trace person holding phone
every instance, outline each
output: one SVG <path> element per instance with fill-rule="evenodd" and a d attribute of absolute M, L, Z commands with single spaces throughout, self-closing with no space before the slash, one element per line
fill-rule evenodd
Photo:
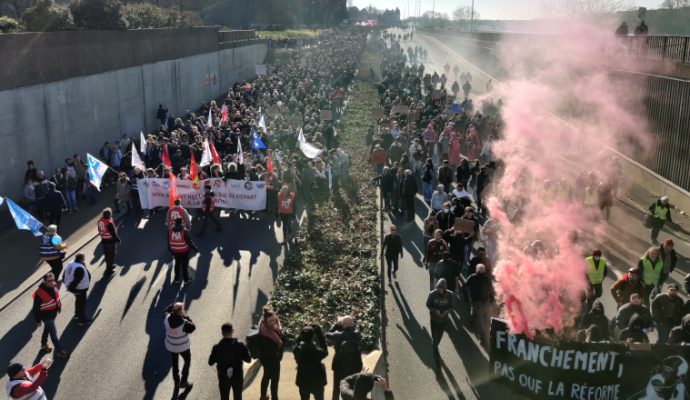
<path fill-rule="evenodd" d="M 339 382 L 341 395 L 343 400 L 368 400 L 367 394 L 373 390 L 374 385 L 378 385 L 384 392 L 385 400 L 394 400 L 393 392 L 390 389 L 387 380 L 381 376 L 366 372 L 362 372 L 356 374 L 350 375 Z"/>
<path fill-rule="evenodd" d="M 47 398 L 41 386 L 47 377 L 47 372 L 53 362 L 52 359 L 47 358 L 30 368 L 25 368 L 21 363 L 12 363 L 7 369 L 8 381 L 6 387 L 7 395 L 13 399 L 27 399 L 46 400 Z"/>

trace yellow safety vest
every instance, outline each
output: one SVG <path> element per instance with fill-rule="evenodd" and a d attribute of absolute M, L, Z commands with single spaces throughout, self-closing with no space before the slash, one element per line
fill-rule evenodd
<path fill-rule="evenodd" d="M 653 267 L 651 260 L 647 258 L 643 257 L 642 259 L 643 265 L 643 281 L 646 285 L 650 285 L 657 286 L 660 278 L 661 273 L 663 269 L 663 260 L 659 257 Z"/>
<path fill-rule="evenodd" d="M 598 266 L 595 265 L 594 258 L 590 256 L 586 258 L 586 262 L 588 267 L 587 273 L 589 280 L 591 284 L 600 284 L 604 281 L 605 260 L 602 256 L 599 261 Z"/>
<path fill-rule="evenodd" d="M 666 221 L 665 220 L 667 219 L 667 215 L 669 211 L 669 207 L 659 206 L 661 205 L 657 204 L 655 206 L 654 213 L 654 217 L 658 219 Z"/>

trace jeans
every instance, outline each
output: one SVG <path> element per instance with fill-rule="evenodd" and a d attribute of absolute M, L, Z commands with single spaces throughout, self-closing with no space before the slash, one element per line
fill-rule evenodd
<path fill-rule="evenodd" d="M 392 274 L 392 273 L 396 273 L 398 269 L 399 256 L 400 255 L 396 254 L 391 256 L 387 255 L 385 257 L 386 262 L 387 266 L 387 274 L 389 281 L 390 281 Z"/>
<path fill-rule="evenodd" d="M 66 201 L 69 208 L 73 210 L 77 210 L 78 206 L 77 205 L 77 195 L 76 191 L 66 191 Z"/>
<path fill-rule="evenodd" d="M 75 315 L 78 319 L 79 322 L 84 322 L 87 320 L 86 315 L 86 307 L 87 293 L 88 289 L 84 289 L 82 290 L 75 290 L 73 293 L 75 297 Z"/>
<path fill-rule="evenodd" d="M 186 382 L 188 377 L 191 361 L 191 350 L 187 350 L 180 353 L 170 353 L 171 356 L 172 366 L 173 379 L 175 383 Z M 184 363 L 182 371 L 182 376 L 180 381 L 179 366 L 179 356 L 182 356 Z"/>
<path fill-rule="evenodd" d="M 382 164 L 380 165 L 375 165 L 374 170 L 375 177 L 376 176 L 378 176 L 382 174 L 383 172 L 384 165 Z"/>
<path fill-rule="evenodd" d="M 441 322 L 435 320 L 433 317 L 430 322 L 432 341 L 432 345 L 435 353 L 439 352 L 438 351 L 438 347 L 445 331 L 447 325 L 445 321 Z"/>
<path fill-rule="evenodd" d="M 289 240 L 293 230 L 292 231 L 292 226 L 293 214 L 279 214 L 282 225 L 283 239 L 286 243 Z"/>
<path fill-rule="evenodd" d="M 230 392 L 232 388 L 233 400 L 242 400 L 243 383 L 243 379 L 242 374 L 237 374 L 237 377 L 229 378 L 227 376 L 219 375 L 219 386 L 220 396 L 221 400 L 230 400 Z"/>
<path fill-rule="evenodd" d="M 185 252 L 183 253 L 173 253 L 174 259 L 174 281 L 179 281 L 181 276 L 183 280 L 188 280 L 189 276 L 188 277 L 189 252 Z"/>
<path fill-rule="evenodd" d="M 280 376 L 280 359 L 276 358 L 271 358 L 269 359 L 260 360 L 263 367 L 263 374 L 260 385 L 260 395 L 264 398 L 266 395 L 270 381 L 271 400 L 278 400 L 278 387 Z"/>
<path fill-rule="evenodd" d="M 428 204 L 431 200 L 432 195 L 434 190 L 434 187 L 433 182 L 428 182 L 424 181 L 422 182 L 423 186 L 423 197 Z"/>
<path fill-rule="evenodd" d="M 43 345 L 47 344 L 48 336 L 49 336 L 55 348 L 55 351 L 58 352 L 62 351 L 61 343 L 58 336 L 56 327 L 54 319 L 46 319 L 42 320 L 44 327 L 41 339 L 41 344 Z"/>

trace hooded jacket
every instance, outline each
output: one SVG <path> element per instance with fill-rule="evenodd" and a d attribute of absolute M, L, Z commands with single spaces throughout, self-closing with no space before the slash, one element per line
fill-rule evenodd
<path fill-rule="evenodd" d="M 646 333 L 642 331 L 644 323 L 643 319 L 637 314 L 634 314 L 630 319 L 629 323 L 627 328 L 622 331 L 619 338 L 620 341 L 632 342 L 637 343 L 650 343 Z"/>
<path fill-rule="evenodd" d="M 619 308 L 613 320 L 617 327 L 621 330 L 629 326 L 629 324 L 633 316 L 636 316 L 641 319 L 644 328 L 647 328 L 653 325 L 653 320 L 650 312 L 648 308 L 642 305 L 628 303 Z"/>
<path fill-rule="evenodd" d="M 684 316 L 680 325 L 673 328 L 670 333 L 669 338 L 667 344 L 690 344 L 690 314 Z"/>
<path fill-rule="evenodd" d="M 609 321 L 605 314 L 604 308 L 602 303 L 598 300 L 593 303 L 592 309 L 582 318 L 581 324 L 581 328 L 584 329 L 591 327 L 591 325 L 596 325 L 600 330 L 605 340 L 608 340 L 610 337 L 609 326 Z"/>

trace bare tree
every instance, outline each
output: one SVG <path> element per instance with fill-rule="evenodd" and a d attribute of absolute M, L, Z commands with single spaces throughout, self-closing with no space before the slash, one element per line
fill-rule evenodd
<path fill-rule="evenodd" d="M 660 8 L 671 9 L 675 9 L 679 8 L 690 7 L 690 0 L 665 0 L 661 3 Z"/>
<path fill-rule="evenodd" d="M 462 6 L 455 9 L 452 13 L 453 20 L 457 21 L 468 20 L 472 19 L 472 10 L 470 6 Z M 479 14 L 475 9 L 474 14 L 474 18 L 475 20 L 480 18 Z"/>
<path fill-rule="evenodd" d="M 625 0 L 546 0 L 541 5 L 543 15 L 548 18 L 573 18 L 582 16 L 606 14 L 623 10 L 627 8 L 629 1 Z"/>

